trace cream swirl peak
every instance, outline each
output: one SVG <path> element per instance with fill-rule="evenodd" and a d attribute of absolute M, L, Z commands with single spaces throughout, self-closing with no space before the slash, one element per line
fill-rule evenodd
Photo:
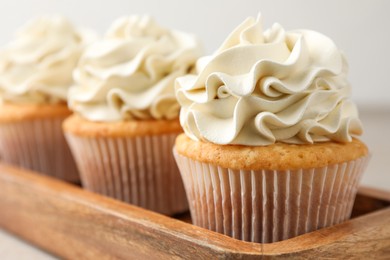
<path fill-rule="evenodd" d="M 19 30 L 16 35 L 14 40 L 0 50 L 0 98 L 2 102 L 23 103 L 53 103 L 66 101 L 69 87 L 73 84 L 72 73 L 77 63 L 83 49 L 85 45 L 94 39 L 95 35 L 89 31 L 82 32 L 74 27 L 65 17 L 55 16 L 42 16 L 32 20 Z"/>
<path fill-rule="evenodd" d="M 104 38 L 89 47 L 82 57 L 74 75 L 76 85 L 69 91 L 69 107 L 85 118 L 92 121 L 114 121 L 132 119 L 171 119 L 178 118 L 180 108 L 175 96 L 174 85 L 174 80 L 179 76 L 185 75 L 191 70 L 201 53 L 200 45 L 194 35 L 167 29 L 160 26 L 149 16 L 132 16 L 121 18 L 114 22 Z"/>
<path fill-rule="evenodd" d="M 349 99 L 350 93 L 350 86 L 347 80 L 348 65 L 343 55 L 329 38 L 317 32 L 306 30 L 285 31 L 279 24 L 275 24 L 263 33 L 260 15 L 257 19 L 248 18 L 231 33 L 222 45 L 213 55 L 200 58 L 197 63 L 198 75 L 187 75 L 176 80 L 176 95 L 181 106 L 180 121 L 187 135 L 194 140 L 202 140 L 218 144 L 236 144 L 252 146 L 270 145 L 276 142 L 295 143 L 309 143 L 333 140 L 343 142 L 351 141 L 351 135 L 359 135 L 362 131 L 356 107 Z"/>

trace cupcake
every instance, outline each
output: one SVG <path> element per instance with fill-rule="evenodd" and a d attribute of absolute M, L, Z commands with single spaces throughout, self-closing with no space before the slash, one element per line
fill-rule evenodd
<path fill-rule="evenodd" d="M 176 94 L 181 107 L 180 122 L 185 132 L 177 137 L 174 152 L 187 193 L 193 224 L 245 241 L 268 243 L 287 239 L 347 220 L 350 216 L 359 180 L 369 158 L 367 146 L 355 138 L 363 132 L 356 107 L 349 99 L 351 89 L 347 79 L 348 67 L 344 56 L 329 38 L 317 32 L 306 30 L 285 31 L 279 24 L 274 24 L 270 29 L 263 31 L 260 15 L 257 19 L 248 18 L 231 33 L 222 45 L 213 55 L 200 58 L 197 62 L 197 74 L 180 77 L 176 82 Z"/>
<path fill-rule="evenodd" d="M 76 85 L 69 90 L 69 106 L 76 113 L 64 122 L 63 128 L 81 174 L 82 184 L 87 189 L 164 214 L 170 215 L 188 210 L 188 206 L 182 181 L 171 151 L 176 137 L 182 131 L 179 121 L 179 106 L 175 97 L 174 81 L 177 77 L 187 74 L 192 68 L 200 53 L 199 43 L 193 35 L 161 27 L 150 16 L 132 16 L 120 18 L 114 22 L 103 39 L 90 46 L 83 55 L 74 74 Z"/>
<path fill-rule="evenodd" d="M 71 182 L 78 182 L 79 178 L 76 166 L 62 132 L 61 126 L 62 121 L 72 113 L 67 107 L 67 92 L 72 82 L 72 72 L 77 63 L 83 49 L 90 38 L 90 34 L 83 34 L 78 30 L 66 19 L 60 16 L 43 16 L 32 20 L 17 32 L 14 40 L 0 50 L 0 153 L 3 161 Z"/>

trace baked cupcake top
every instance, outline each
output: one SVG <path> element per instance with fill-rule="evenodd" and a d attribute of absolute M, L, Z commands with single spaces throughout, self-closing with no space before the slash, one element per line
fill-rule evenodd
<path fill-rule="evenodd" d="M 77 63 L 83 49 L 85 45 L 93 39 L 95 35 L 89 32 L 82 32 L 71 24 L 65 17 L 55 16 L 42 16 L 30 21 L 17 32 L 14 40 L 0 50 L 0 102 L 37 104 L 66 102 L 68 89 L 73 83 L 72 72 Z"/>
<path fill-rule="evenodd" d="M 270 29 L 263 31 L 260 15 L 257 19 L 248 18 L 231 33 L 222 45 L 213 55 L 200 58 L 197 62 L 197 74 L 178 78 L 176 82 L 176 95 L 181 106 L 180 121 L 186 133 L 191 139 L 206 141 L 216 144 L 237 144 L 249 146 L 263 146 L 278 142 L 299 144 L 330 141 L 347 142 L 352 141 L 352 136 L 361 134 L 362 130 L 356 107 L 349 99 L 351 88 L 347 78 L 348 65 L 344 56 L 331 39 L 315 31 L 305 30 L 286 31 L 278 24 L 274 24 Z"/>
<path fill-rule="evenodd" d="M 76 85 L 69 91 L 69 104 L 70 108 L 86 119 L 92 121 L 118 121 L 130 119 L 171 119 L 178 118 L 180 108 L 175 97 L 174 86 L 174 80 L 178 77 L 188 73 L 201 53 L 201 49 L 197 39 L 194 35 L 164 28 L 159 25 L 149 16 L 131 16 L 120 18 L 114 22 L 103 39 L 90 46 L 83 55 L 74 74 Z"/>

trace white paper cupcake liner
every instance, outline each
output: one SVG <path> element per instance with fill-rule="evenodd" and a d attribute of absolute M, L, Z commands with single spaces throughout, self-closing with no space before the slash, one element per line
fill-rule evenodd
<path fill-rule="evenodd" d="M 350 217 L 360 177 L 367 164 L 369 156 L 352 161 L 320 168 L 278 171 L 274 170 L 238 170 L 223 168 L 215 165 L 199 162 L 178 154 L 174 148 L 174 154 L 180 170 L 188 198 L 193 224 L 245 241 L 265 243 L 280 241 L 345 221 Z"/>
<path fill-rule="evenodd" d="M 79 182 L 79 177 L 76 165 L 62 131 L 62 121 L 66 118 L 62 117 L 57 118 L 39 119 L 9 123 L 0 124 L 0 148 L 3 162 L 15 165 L 67 181 L 74 182 Z"/>
<path fill-rule="evenodd" d="M 88 190 L 121 200 L 129 203 L 167 215 L 184 212 L 188 210 L 188 205 L 182 181 L 176 164 L 172 154 L 172 150 L 177 134 L 172 134 L 126 138 L 112 137 L 114 138 L 95 138 L 81 137 L 67 133 L 66 136 L 80 171 L 83 186 Z"/>

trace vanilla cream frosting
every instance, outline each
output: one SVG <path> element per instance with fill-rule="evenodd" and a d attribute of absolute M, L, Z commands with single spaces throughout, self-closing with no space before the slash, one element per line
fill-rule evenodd
<path fill-rule="evenodd" d="M 171 119 L 178 118 L 180 108 L 175 97 L 174 80 L 178 77 L 186 74 L 191 70 L 201 53 L 201 49 L 199 43 L 194 35 L 164 28 L 159 25 L 149 16 L 132 16 L 121 18 L 115 21 L 103 39 L 90 46 L 83 55 L 74 74 L 76 83 L 69 93 L 69 105 L 71 109 L 90 121 L 115 121 L 133 119 Z"/>
<path fill-rule="evenodd" d="M 218 144 L 237 144 L 251 146 L 269 145 L 276 142 L 295 143 L 295 144 L 321 142 L 332 140 L 342 142 L 352 141 L 352 135 L 361 135 L 362 129 L 356 108 L 349 98 L 351 90 L 347 77 L 348 66 L 344 56 L 329 38 L 315 31 L 305 30 L 286 31 L 278 24 L 274 24 L 270 29 L 263 31 L 260 14 L 257 19 L 248 18 L 231 33 L 222 45 L 213 55 L 200 58 L 197 63 L 197 75 L 187 75 L 176 80 L 176 95 L 181 106 L 180 121 L 187 135 L 194 140 L 202 140 Z"/>
<path fill-rule="evenodd" d="M 25 103 L 49 103 L 66 102 L 68 89 L 73 84 L 72 73 L 78 61 L 84 46 L 94 39 L 95 35 L 88 31 L 82 31 L 74 27 L 68 20 L 61 16 L 52 15 L 54 16 L 42 16 L 32 20 L 19 30 L 16 35 L 14 40 L 0 50 L 0 102 Z"/>

